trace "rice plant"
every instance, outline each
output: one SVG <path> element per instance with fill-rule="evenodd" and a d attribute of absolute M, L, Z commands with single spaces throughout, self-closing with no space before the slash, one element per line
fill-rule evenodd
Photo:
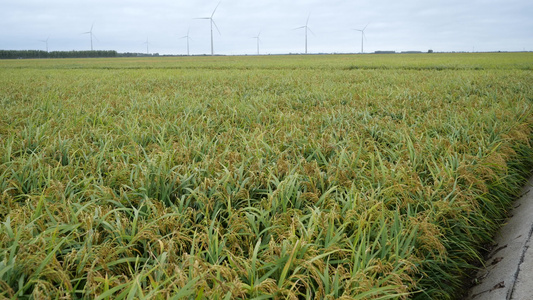
<path fill-rule="evenodd" d="M 214 57 L 0 61 L 0 215 L 0 296 L 6 298 L 199 299 L 453 299 L 470 272 L 483 261 L 480 253 L 506 217 L 506 212 L 533 167 L 531 140 L 533 124 L 531 53 L 494 53 L 490 54 L 462 54 L 338 56 Z"/>

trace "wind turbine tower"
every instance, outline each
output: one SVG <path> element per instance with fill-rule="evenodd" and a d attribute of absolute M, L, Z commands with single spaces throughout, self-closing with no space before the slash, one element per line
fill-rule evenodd
<path fill-rule="evenodd" d="M 313 33 L 309 27 L 308 28 L 308 24 L 310 16 L 311 15 L 309 15 L 306 22 L 305 26 L 303 26 L 293 29 L 295 30 L 300 29 L 304 29 L 305 31 L 305 54 L 309 53 L 308 52 L 307 50 L 308 48 L 308 32 L 309 30 L 312 34 Z"/>
<path fill-rule="evenodd" d="M 189 42 L 190 38 L 189 35 L 190 27 L 187 32 L 187 35 L 184 36 L 179 39 L 181 39 L 186 38 L 187 42 L 187 56 L 190 56 L 189 47 Z"/>
<path fill-rule="evenodd" d="M 147 36 L 146 42 L 142 43 L 145 44 L 146 44 L 146 54 L 149 55 L 149 45 L 148 38 Z"/>
<path fill-rule="evenodd" d="M 42 42 L 46 44 L 46 52 L 50 52 L 48 50 L 48 42 L 49 38 L 48 36 L 46 40 L 39 40 Z"/>
<path fill-rule="evenodd" d="M 366 38 L 365 34 L 364 32 L 368 25 L 368 23 L 362 30 L 360 29 L 353 29 L 360 32 L 361 32 L 361 53 L 364 53 L 364 47 L 363 49 L 364 43 L 364 38 Z"/>
<path fill-rule="evenodd" d="M 92 29 L 93 31 L 94 22 L 91 26 L 91 27 L 90 31 L 82 33 L 83 34 L 88 34 L 90 35 L 91 47 L 91 51 L 93 51 L 93 34 Z"/>
<path fill-rule="evenodd" d="M 220 35 L 220 32 L 217 25 L 216 24 L 213 19 L 213 17 L 217 9 L 220 4 L 220 2 L 219 2 L 213 11 L 210 17 L 196 18 L 197 19 L 203 19 L 210 20 L 211 41 L 211 53 L 212 57 L 214 55 L 213 36 L 213 25 L 215 25 L 215 27 L 219 33 Z"/>
<path fill-rule="evenodd" d="M 251 38 L 253 38 L 257 40 L 257 55 L 261 54 L 260 53 L 259 51 L 260 37 L 261 31 L 260 31 L 257 36 Z"/>

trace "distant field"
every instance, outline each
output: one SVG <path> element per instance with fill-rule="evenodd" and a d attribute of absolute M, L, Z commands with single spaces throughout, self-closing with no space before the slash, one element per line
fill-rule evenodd
<path fill-rule="evenodd" d="M 66 299 L 71 298 L 121 299 L 125 298 L 176 299 L 389 299 L 393 298 L 452 299 L 464 286 L 466 277 L 481 261 L 480 253 L 488 244 L 533 166 L 532 132 L 533 126 L 533 53 L 493 53 L 489 54 L 430 54 L 149 58 L 10 60 L 0 62 L 0 298 Z"/>

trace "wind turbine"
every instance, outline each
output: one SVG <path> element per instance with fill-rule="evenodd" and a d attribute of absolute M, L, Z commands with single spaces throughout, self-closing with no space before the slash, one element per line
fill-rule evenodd
<path fill-rule="evenodd" d="M 213 17 L 217 9 L 220 4 L 220 2 L 219 2 L 213 11 L 210 17 L 194 18 L 197 19 L 203 19 L 210 20 L 211 41 L 211 53 L 212 57 L 214 55 L 213 36 L 213 25 L 215 25 L 215 27 L 219 33 L 220 35 L 220 32 L 217 25 L 216 24 L 213 19 Z"/>
<path fill-rule="evenodd" d="M 92 31 L 93 30 L 94 22 L 91 26 L 91 27 L 90 31 L 82 33 L 83 34 L 88 34 L 90 35 L 91 47 L 91 51 L 93 51 L 93 37 L 94 35 Z"/>
<path fill-rule="evenodd" d="M 260 53 L 259 51 L 260 37 L 261 31 L 260 31 L 257 36 L 251 38 L 253 38 L 257 40 L 257 55 L 261 54 Z"/>
<path fill-rule="evenodd" d="M 310 14 L 309 13 L 305 26 L 303 26 L 293 29 L 295 30 L 300 29 L 304 29 L 305 31 L 305 54 L 307 54 L 308 53 L 307 48 L 308 42 L 308 36 L 307 32 L 309 31 L 314 34 L 308 26 L 309 18 L 310 18 Z"/>
<path fill-rule="evenodd" d="M 184 36 L 179 39 L 181 39 L 186 38 L 187 42 L 187 53 L 188 57 L 190 55 L 189 48 L 189 40 L 191 39 L 189 36 L 190 27 L 187 32 L 187 35 Z"/>
<path fill-rule="evenodd" d="M 366 38 L 366 36 L 364 32 L 368 25 L 368 23 L 362 30 L 358 29 L 353 29 L 356 31 L 362 32 L 361 33 L 361 53 L 364 53 L 364 51 L 363 47 L 364 43 L 363 38 Z"/>
<path fill-rule="evenodd" d="M 149 44 L 151 43 L 148 42 L 148 38 L 147 36 L 146 42 L 142 43 L 145 44 L 146 44 L 146 54 L 149 55 Z"/>
<path fill-rule="evenodd" d="M 49 38 L 48 36 L 46 40 L 39 40 L 42 42 L 46 44 L 46 52 L 48 52 L 48 42 Z"/>

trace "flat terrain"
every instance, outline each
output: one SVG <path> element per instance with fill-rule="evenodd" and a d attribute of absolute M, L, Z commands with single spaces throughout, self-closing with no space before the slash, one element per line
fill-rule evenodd
<path fill-rule="evenodd" d="M 0 297 L 121 299 L 125 298 L 270 299 L 389 299 L 393 298 L 446 299 L 455 297 L 479 263 L 533 165 L 532 133 L 533 125 L 533 53 L 466 53 L 461 54 L 282 56 L 8 60 L 0 62 Z"/>

